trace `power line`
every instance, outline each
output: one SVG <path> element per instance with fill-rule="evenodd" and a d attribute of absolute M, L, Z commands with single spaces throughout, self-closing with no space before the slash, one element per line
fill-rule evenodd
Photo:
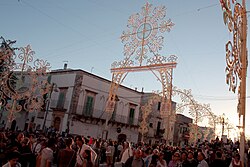
<path fill-rule="evenodd" d="M 197 9 L 197 11 L 199 11 L 210 8 L 214 7 L 218 5 L 220 5 L 220 3 L 215 3 L 217 4 L 210 5 L 203 7 Z"/>
<path fill-rule="evenodd" d="M 28 3 L 24 0 L 20 1 L 25 4 L 31 8 L 37 11 L 43 15 L 47 17 L 52 20 L 58 24 L 63 26 L 63 27 L 67 28 L 76 33 L 79 35 L 79 34 L 84 37 L 88 39 L 88 40 L 92 40 L 92 42 L 96 42 L 94 41 L 90 38 L 87 36 L 83 34 L 79 31 L 70 26 L 66 24 L 65 24 L 57 19 L 49 15 L 45 12 L 34 6 L 29 3 Z"/>

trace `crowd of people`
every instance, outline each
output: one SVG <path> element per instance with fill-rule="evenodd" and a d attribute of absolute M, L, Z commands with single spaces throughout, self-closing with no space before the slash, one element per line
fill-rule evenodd
<path fill-rule="evenodd" d="M 141 142 L 137 143 L 130 143 L 126 141 L 117 141 L 97 139 L 81 136 L 61 136 L 53 134 L 45 134 L 41 132 L 37 133 L 2 131 L 0 134 L 0 162 L 2 167 L 50 167 L 54 166 L 63 167 L 93 167 L 104 166 L 111 167 L 115 166 L 134 167 L 247 167 L 247 161 L 249 158 L 249 154 L 246 148 L 246 161 L 242 162 L 240 161 L 239 148 L 239 142 L 234 143 L 230 140 L 226 144 L 218 139 L 209 142 L 207 141 L 201 141 L 191 146 L 176 147 L 158 143 L 156 144 L 149 144 Z"/>

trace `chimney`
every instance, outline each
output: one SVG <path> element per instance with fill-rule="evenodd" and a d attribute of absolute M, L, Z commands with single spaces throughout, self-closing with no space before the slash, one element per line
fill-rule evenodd
<path fill-rule="evenodd" d="M 143 86 L 141 92 L 144 93 L 144 88 Z"/>
<path fill-rule="evenodd" d="M 67 70 L 67 62 L 64 63 L 64 68 L 62 69 Z"/>

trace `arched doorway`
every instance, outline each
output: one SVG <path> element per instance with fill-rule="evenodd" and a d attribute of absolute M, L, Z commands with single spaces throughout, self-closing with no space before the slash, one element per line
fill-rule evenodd
<path fill-rule="evenodd" d="M 118 142 L 122 142 L 126 141 L 126 134 L 119 134 L 118 137 Z"/>
<path fill-rule="evenodd" d="M 61 119 L 60 117 L 55 117 L 54 122 L 54 127 L 56 131 L 59 131 L 60 127 Z"/>
<path fill-rule="evenodd" d="M 13 120 L 11 124 L 11 128 L 10 129 L 11 131 L 15 131 L 16 127 L 16 120 Z"/>

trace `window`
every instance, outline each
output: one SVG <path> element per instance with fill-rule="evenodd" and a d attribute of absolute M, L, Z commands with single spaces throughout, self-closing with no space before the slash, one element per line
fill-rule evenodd
<path fill-rule="evenodd" d="M 160 111 L 161 107 L 161 102 L 158 102 L 157 110 Z"/>
<path fill-rule="evenodd" d="M 86 90 L 86 92 L 87 92 L 84 106 L 83 113 L 84 116 L 88 116 L 88 117 L 92 116 L 93 112 L 94 105 L 94 101 L 95 99 L 96 93 Z"/>
<path fill-rule="evenodd" d="M 57 104 L 57 108 L 62 109 L 64 109 L 64 105 L 66 97 L 67 89 L 69 88 L 59 88 L 60 90 L 58 99 Z"/>
<path fill-rule="evenodd" d="M 117 108 L 117 102 L 116 100 L 114 110 L 112 114 L 111 120 L 115 121 L 116 114 Z"/>
<path fill-rule="evenodd" d="M 135 108 L 130 108 L 129 113 L 129 117 L 128 124 L 132 125 L 134 121 Z"/>
<path fill-rule="evenodd" d="M 159 136 L 160 135 L 161 123 L 159 120 L 157 124 L 156 135 Z"/>
<path fill-rule="evenodd" d="M 149 127 L 152 128 L 153 128 L 153 123 L 149 123 Z"/>

